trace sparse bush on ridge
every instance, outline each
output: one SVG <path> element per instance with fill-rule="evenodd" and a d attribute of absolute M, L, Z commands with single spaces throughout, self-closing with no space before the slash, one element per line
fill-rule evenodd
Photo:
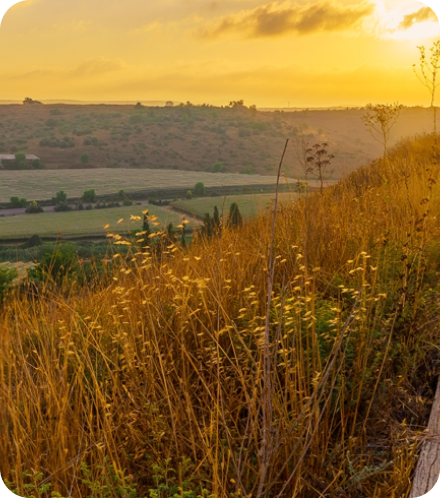
<path fill-rule="evenodd" d="M 267 214 L 232 230 L 225 226 L 217 238 L 200 237 L 187 249 L 178 242 L 162 244 L 160 258 L 148 244 L 156 239 L 168 240 L 169 234 L 156 232 L 152 218 L 146 220 L 136 242 L 108 233 L 115 247 L 130 247 L 129 254 L 112 256 L 112 279 L 96 279 L 93 286 L 81 285 L 73 278 L 61 278 L 58 287 L 42 279 L 37 295 L 29 283 L 4 303 L 0 319 L 2 335 L 0 390 L 4 403 L 0 418 L 3 430 L 0 445 L 0 464 L 3 479 L 22 496 L 31 477 L 21 473 L 33 469 L 51 481 L 51 491 L 65 493 L 65 483 L 72 487 L 71 496 L 95 496 L 189 497 L 286 496 L 308 497 L 406 496 L 435 384 L 435 362 L 440 344 L 436 327 L 440 306 L 438 295 L 440 208 L 438 155 L 432 135 L 405 140 L 388 152 L 387 158 L 363 168 L 335 186 L 279 207 L 273 243 L 273 287 L 268 266 L 273 218 Z M 262 365 L 270 358 L 271 378 L 262 377 Z M 270 357 L 264 354 L 263 338 L 269 332 Z M 268 284 L 272 291 L 268 307 Z"/>

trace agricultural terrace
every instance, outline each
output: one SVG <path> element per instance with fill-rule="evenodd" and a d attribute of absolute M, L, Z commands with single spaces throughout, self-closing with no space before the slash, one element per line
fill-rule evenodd
<path fill-rule="evenodd" d="M 53 237 L 74 238 L 95 236 L 100 238 L 106 234 L 105 225 L 109 224 L 108 231 L 121 234 L 130 230 L 142 229 L 142 221 L 130 220 L 131 215 L 142 217 L 142 212 L 147 207 L 134 205 L 126 207 L 99 209 L 53 213 L 27 214 L 0 217 L 0 240 L 15 238 L 28 238 L 30 234 L 37 234 L 41 237 Z M 158 227 L 162 228 L 171 223 L 176 226 L 181 222 L 184 216 L 166 209 L 152 205 L 148 206 L 149 214 L 157 216 Z M 155 226 L 151 223 L 151 228 L 154 232 Z M 190 223 L 187 227 L 192 228 Z"/>
<path fill-rule="evenodd" d="M 213 214 L 214 205 L 218 208 L 220 213 L 228 213 L 231 203 L 237 203 L 241 214 L 244 219 L 253 218 L 263 213 L 268 209 L 275 198 L 275 193 L 257 194 L 233 195 L 213 198 L 204 198 L 173 201 L 172 206 L 177 209 L 194 216 L 202 218 L 207 213 Z M 280 204 L 290 204 L 298 198 L 299 194 L 293 193 L 282 193 L 278 195 Z"/>
<path fill-rule="evenodd" d="M 98 168 L 96 169 L 70 170 L 47 170 L 21 171 L 0 171 L 0 202 L 8 202 L 11 196 L 19 196 L 31 200 L 40 200 L 51 199 L 60 190 L 64 190 L 69 197 L 80 197 L 86 189 L 94 189 L 98 195 L 115 194 L 122 189 L 127 193 L 148 189 L 167 188 L 182 188 L 193 189 L 197 182 L 203 182 L 206 187 L 258 184 L 267 185 L 276 184 L 276 176 L 247 175 L 231 173 L 214 173 L 186 171 L 149 170 Z M 290 183 L 295 184 L 296 180 L 290 178 Z"/>

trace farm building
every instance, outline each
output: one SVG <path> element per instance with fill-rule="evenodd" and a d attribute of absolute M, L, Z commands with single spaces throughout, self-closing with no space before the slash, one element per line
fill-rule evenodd
<path fill-rule="evenodd" d="M 13 154 L 0 154 L 0 169 L 4 169 L 3 161 L 15 161 L 16 159 L 15 155 Z M 33 154 L 26 154 L 25 157 L 25 161 L 29 161 L 40 160 L 38 159 L 40 158 Z"/>

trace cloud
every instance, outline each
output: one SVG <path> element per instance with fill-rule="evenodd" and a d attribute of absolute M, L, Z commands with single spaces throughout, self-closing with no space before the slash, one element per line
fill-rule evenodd
<path fill-rule="evenodd" d="M 410 28 L 416 23 L 427 21 L 438 21 L 437 17 L 430 7 L 422 7 L 417 11 L 410 14 L 405 15 L 402 21 L 399 25 L 399 29 L 406 30 Z"/>
<path fill-rule="evenodd" d="M 374 13 L 374 5 L 366 2 L 356 5 L 346 6 L 329 1 L 323 1 L 317 3 L 300 6 L 292 5 L 288 2 L 281 4 L 275 2 L 236 14 L 225 16 L 213 25 L 207 26 L 196 34 L 204 38 L 214 38 L 227 33 L 243 33 L 250 37 L 272 37 L 281 35 L 291 32 L 295 32 L 302 35 L 319 32 L 330 32 L 341 31 L 356 27 L 362 19 Z"/>
<path fill-rule="evenodd" d="M 124 67 L 124 63 L 120 60 L 108 59 L 102 57 L 98 58 L 92 58 L 87 60 L 83 62 L 72 71 L 72 75 L 79 76 L 89 76 L 101 74 L 120 70 Z"/>

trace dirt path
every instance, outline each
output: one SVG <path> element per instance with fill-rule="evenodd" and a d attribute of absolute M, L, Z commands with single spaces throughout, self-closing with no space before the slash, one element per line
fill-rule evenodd
<path fill-rule="evenodd" d="M 160 208 L 176 214 L 176 213 L 185 218 L 191 221 L 194 225 L 199 226 L 203 225 L 202 221 L 196 217 L 186 212 L 184 213 L 181 211 L 176 209 L 172 206 L 168 205 L 170 206 L 159 206 Z"/>

